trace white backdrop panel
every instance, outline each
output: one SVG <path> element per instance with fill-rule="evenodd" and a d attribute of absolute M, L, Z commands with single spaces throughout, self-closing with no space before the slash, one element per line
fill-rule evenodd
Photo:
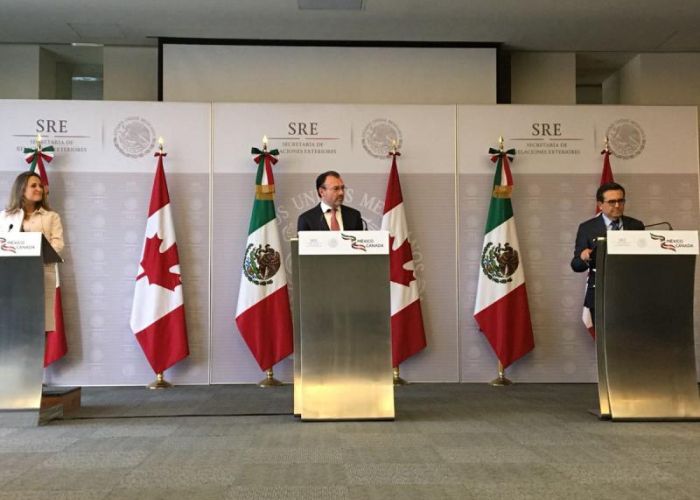
<path fill-rule="evenodd" d="M 403 145 L 399 166 L 424 306 L 429 348 L 405 364 L 405 375 L 413 380 L 436 381 L 458 381 L 455 279 L 454 106 L 399 106 L 215 104 L 213 108 L 213 218 L 214 236 L 212 298 L 212 378 L 213 382 L 256 381 L 262 376 L 235 327 L 234 314 L 247 228 L 253 201 L 255 165 L 249 152 L 252 146 L 260 147 L 263 135 L 270 137 L 270 148 L 280 148 L 280 162 L 275 166 L 276 202 L 281 232 L 286 241 L 295 236 L 297 216 L 317 203 L 314 185 L 316 174 L 329 169 L 339 170 L 348 188 L 346 203 L 361 210 L 370 228 L 378 228 L 381 221 L 390 161 L 384 154 L 392 139 Z M 291 377 L 291 363 L 288 359 L 275 372 L 288 381 Z M 289 272 L 289 244 L 284 248 Z M 298 133 L 302 123 L 306 134 Z M 329 278 L 329 289 L 336 285 Z"/>
<path fill-rule="evenodd" d="M 460 106 L 458 110 L 458 149 L 460 230 L 460 332 L 462 348 L 461 369 L 462 381 L 484 381 L 494 378 L 496 359 L 472 318 L 483 235 L 494 169 L 488 153 L 488 147 L 497 147 L 498 136 L 504 136 L 507 147 L 518 151 L 512 166 L 515 185 L 513 203 L 525 269 L 536 346 L 534 351 L 515 364 L 509 371 L 515 380 L 531 382 L 592 382 L 597 378 L 594 344 L 580 321 L 586 273 L 574 273 L 569 266 L 578 224 L 594 215 L 595 197 L 602 168 L 601 152 L 605 136 L 609 135 L 611 148 L 620 154 L 611 158 L 615 179 L 626 187 L 628 201 L 626 213 L 647 222 L 670 221 L 676 229 L 698 229 L 698 167 L 696 109 L 688 107 L 516 106 Z"/>
<path fill-rule="evenodd" d="M 159 135 L 165 138 L 168 155 L 165 164 L 175 221 L 184 287 L 191 356 L 168 372 L 166 377 L 178 383 L 207 383 L 209 354 L 208 240 L 210 104 L 189 104 L 34 101 L 0 101 L 0 175 L 4 198 L 16 174 L 27 168 L 20 150 L 26 145 L 33 145 L 37 132 L 41 132 L 44 145 L 54 145 L 57 149 L 55 159 L 47 168 L 51 188 L 50 203 L 62 215 L 66 244 L 62 269 L 62 293 L 69 349 L 68 356 L 54 364 L 46 371 L 47 382 L 68 385 L 109 385 L 144 384 L 155 378 L 128 326 L 135 278 L 142 245 L 156 161 L 153 156 Z"/>

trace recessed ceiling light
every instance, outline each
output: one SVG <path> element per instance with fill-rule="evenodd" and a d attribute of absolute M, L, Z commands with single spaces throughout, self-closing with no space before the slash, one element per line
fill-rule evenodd
<path fill-rule="evenodd" d="M 100 43 L 96 43 L 78 42 L 74 42 L 70 44 L 72 45 L 70 46 L 77 47 L 104 47 L 104 44 Z"/>
<path fill-rule="evenodd" d="M 119 24 L 115 23 L 74 23 L 68 22 L 68 27 L 74 32 L 75 32 L 79 39 L 121 39 L 125 38 L 124 32 Z"/>
<path fill-rule="evenodd" d="M 298 0 L 298 6 L 300 10 L 362 10 L 363 8 L 364 0 Z"/>
<path fill-rule="evenodd" d="M 102 77 L 88 76 L 74 76 L 70 79 L 75 82 L 97 82 L 102 81 Z"/>

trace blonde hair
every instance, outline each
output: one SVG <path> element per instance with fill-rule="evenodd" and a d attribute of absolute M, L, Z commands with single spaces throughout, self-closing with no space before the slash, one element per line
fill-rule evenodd
<path fill-rule="evenodd" d="M 15 213 L 21 209 L 24 210 L 26 201 L 24 197 L 24 193 L 31 177 L 37 177 L 41 183 L 41 178 L 36 172 L 26 171 L 17 176 L 12 186 L 8 203 L 5 210 L 9 213 Z M 43 208 L 46 210 L 51 210 L 48 204 L 46 190 L 44 187 L 42 195 L 42 200 L 37 203 L 37 208 Z"/>

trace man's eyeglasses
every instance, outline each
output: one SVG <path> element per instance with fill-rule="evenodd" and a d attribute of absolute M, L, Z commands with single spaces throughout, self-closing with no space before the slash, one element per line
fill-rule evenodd
<path fill-rule="evenodd" d="M 339 186 L 334 186 L 330 187 L 322 186 L 323 189 L 336 192 L 340 191 L 344 191 L 346 188 L 346 186 L 345 185 L 341 185 Z"/>
<path fill-rule="evenodd" d="M 604 203 L 610 206 L 623 205 L 625 204 L 626 200 L 623 198 L 624 199 L 607 200 L 602 203 Z"/>

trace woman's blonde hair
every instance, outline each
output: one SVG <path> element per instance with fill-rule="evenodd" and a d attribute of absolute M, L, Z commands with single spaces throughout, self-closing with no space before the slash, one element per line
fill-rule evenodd
<path fill-rule="evenodd" d="M 9 201 L 6 207 L 6 211 L 9 213 L 14 213 L 24 208 L 26 201 L 24 197 L 24 193 L 31 177 L 37 177 L 41 183 L 41 178 L 36 172 L 26 171 L 18 175 L 15 180 L 12 187 Z M 48 204 L 46 190 L 44 187 L 42 195 L 42 200 L 37 203 L 37 208 L 43 208 L 46 210 L 51 210 Z"/>

